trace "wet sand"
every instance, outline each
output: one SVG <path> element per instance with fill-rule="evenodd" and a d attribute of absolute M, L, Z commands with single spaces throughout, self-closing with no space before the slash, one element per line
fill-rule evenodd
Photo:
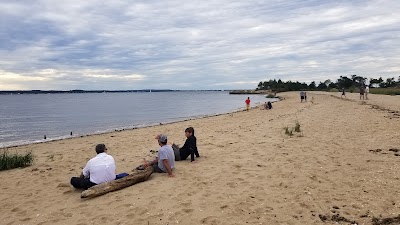
<path fill-rule="evenodd" d="M 400 96 L 369 95 L 370 101 L 360 101 L 357 94 L 347 93 L 348 100 L 340 99 L 340 93 L 308 92 L 308 103 L 301 103 L 297 93 L 281 93 L 285 100 L 273 104 L 273 110 L 253 110 L 159 126 L 10 148 L 10 152 L 32 151 L 36 157 L 35 164 L 30 167 L 0 172 L 1 186 L 0 198 L 2 205 L 0 209 L 0 224 L 190 224 L 334 224 L 338 222 L 342 224 L 371 224 L 374 217 L 394 217 L 400 213 L 399 189 L 400 183 L 399 165 L 400 159 Z M 153 174 L 148 181 L 92 199 L 80 199 L 80 193 L 69 185 L 69 177 L 78 175 L 87 161 L 95 155 L 94 147 L 98 143 L 105 143 L 117 164 L 117 172 L 128 172 L 141 163 L 142 159 L 154 157 L 150 150 L 157 150 L 158 146 L 153 137 L 159 133 L 166 133 L 171 141 L 182 145 L 185 139 L 184 128 L 194 126 L 201 157 L 194 164 L 189 160 L 176 163 L 175 178 L 169 178 L 164 174 Z M 296 132 L 290 137 L 284 133 L 284 127 L 294 127 L 297 120 L 300 124 L 301 132 Z"/>

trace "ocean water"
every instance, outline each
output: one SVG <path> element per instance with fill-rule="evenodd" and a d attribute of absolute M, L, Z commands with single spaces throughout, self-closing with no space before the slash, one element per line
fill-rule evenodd
<path fill-rule="evenodd" d="M 235 111 L 245 107 L 245 100 L 248 95 L 231 95 L 227 92 L 214 91 L 186 92 L 151 92 L 123 93 L 98 93 L 62 94 L 0 95 L 0 147 L 4 147 L 52 140 L 70 137 L 70 131 L 75 136 L 107 132 L 115 130 L 126 129 L 176 121 L 210 115 Z M 268 100 L 263 95 L 249 95 L 253 105 Z M 45 134 L 47 139 L 43 140 Z"/>

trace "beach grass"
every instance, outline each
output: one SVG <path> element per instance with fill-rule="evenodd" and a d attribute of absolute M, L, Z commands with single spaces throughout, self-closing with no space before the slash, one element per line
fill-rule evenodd
<path fill-rule="evenodd" d="M 400 88 L 371 88 L 370 91 L 371 94 L 376 94 L 393 95 L 400 95 Z"/>
<path fill-rule="evenodd" d="M 300 125 L 299 121 L 296 121 L 294 129 L 295 132 L 301 132 L 301 128 L 300 130 L 301 125 Z"/>
<path fill-rule="evenodd" d="M 12 168 L 26 167 L 32 165 L 32 164 L 34 160 L 34 156 L 31 151 L 23 154 L 19 154 L 15 153 L 16 154 L 11 154 L 7 151 L 5 150 L 0 155 L 0 171 L 5 170 L 14 169 Z"/>
<path fill-rule="evenodd" d="M 287 126 L 285 127 L 284 128 L 285 134 L 291 137 L 292 135 L 293 137 L 293 129 Z"/>

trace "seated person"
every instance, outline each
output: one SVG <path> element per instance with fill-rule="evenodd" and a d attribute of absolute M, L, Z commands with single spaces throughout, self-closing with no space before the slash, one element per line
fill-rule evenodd
<path fill-rule="evenodd" d="M 96 156 L 88 161 L 80 176 L 81 177 L 72 177 L 70 182 L 72 186 L 78 189 L 83 189 L 85 190 L 95 185 L 111 181 L 116 179 L 116 168 L 114 158 L 110 155 L 107 154 L 107 147 L 103 144 L 98 144 L 95 149 L 97 154 Z"/>
<path fill-rule="evenodd" d="M 158 156 L 152 161 L 145 161 L 144 165 L 145 167 L 149 166 L 153 166 L 154 172 L 163 173 L 168 173 L 168 177 L 173 177 L 172 171 L 175 165 L 175 161 L 174 152 L 171 146 L 167 145 L 168 141 L 166 135 L 161 134 L 157 136 L 158 142 L 159 146 L 160 144 L 160 148 L 158 151 Z"/>
<path fill-rule="evenodd" d="M 196 154 L 196 157 L 200 157 L 197 147 L 197 139 L 194 134 L 194 129 L 193 127 L 189 127 L 185 129 L 185 134 L 186 138 L 187 138 L 183 147 L 181 148 L 174 144 L 172 146 L 174 150 L 175 158 L 176 161 L 185 160 L 190 154 L 191 158 L 191 162 L 195 161 L 195 157 L 194 157 Z"/>
<path fill-rule="evenodd" d="M 267 102 L 266 102 L 260 106 L 260 110 L 268 109 L 267 108 Z"/>
<path fill-rule="evenodd" d="M 272 109 L 272 103 L 269 101 L 266 106 L 266 109 Z"/>

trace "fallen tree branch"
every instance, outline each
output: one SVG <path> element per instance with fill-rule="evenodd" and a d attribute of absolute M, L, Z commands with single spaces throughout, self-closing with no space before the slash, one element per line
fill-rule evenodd
<path fill-rule="evenodd" d="M 86 190 L 81 193 L 81 198 L 91 198 L 106 194 L 106 193 L 116 191 L 133 185 L 137 183 L 145 181 L 150 177 L 154 170 L 151 166 L 150 166 L 143 170 L 136 170 L 131 174 L 120 179 L 115 180 L 97 185 L 94 186 Z"/>

